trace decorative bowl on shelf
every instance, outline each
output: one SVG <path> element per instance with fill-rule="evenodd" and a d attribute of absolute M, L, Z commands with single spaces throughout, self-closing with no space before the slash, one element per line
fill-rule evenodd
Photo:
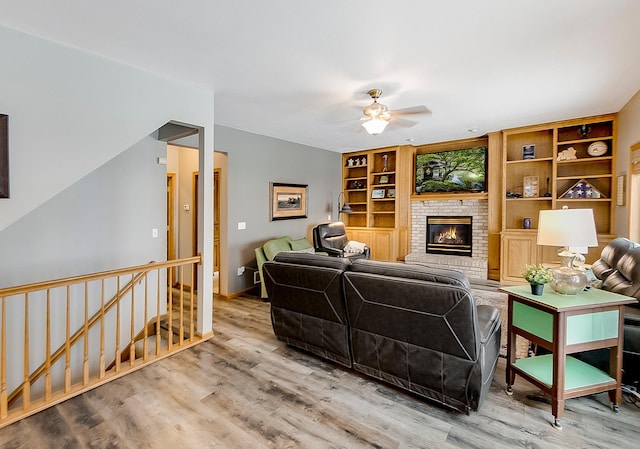
<path fill-rule="evenodd" d="M 587 149 L 587 152 L 590 156 L 595 157 L 602 156 L 607 152 L 608 148 L 607 144 L 605 142 L 601 141 L 597 141 L 590 144 Z"/>

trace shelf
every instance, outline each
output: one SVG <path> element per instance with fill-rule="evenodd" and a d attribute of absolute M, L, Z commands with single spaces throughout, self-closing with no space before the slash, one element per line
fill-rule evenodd
<path fill-rule="evenodd" d="M 600 157 L 580 158 L 568 160 L 557 161 L 558 165 L 577 163 L 593 162 L 597 162 L 607 160 L 613 160 L 612 156 L 598 156 Z"/>
<path fill-rule="evenodd" d="M 395 188 L 395 183 L 388 183 L 384 184 L 372 184 L 371 187 L 374 188 L 383 188 L 388 187 Z"/>
<path fill-rule="evenodd" d="M 604 372 L 571 356 L 567 356 L 565 368 L 565 392 L 594 385 L 614 384 L 617 382 Z M 548 387 L 551 387 L 553 383 L 553 357 L 551 353 L 546 355 L 518 359 L 512 366 L 531 376 Z"/>
<path fill-rule="evenodd" d="M 373 198 L 372 201 L 377 202 L 391 201 L 395 201 L 395 198 Z"/>
<path fill-rule="evenodd" d="M 555 159 L 551 157 L 547 157 L 545 158 L 536 158 L 530 159 L 512 160 L 506 161 L 506 164 L 510 165 L 511 164 L 534 163 L 535 162 L 551 162 Z"/>
<path fill-rule="evenodd" d="M 366 180 L 367 178 L 366 174 L 365 176 L 351 177 L 347 177 L 343 179 L 346 181 L 362 180 Z"/>
<path fill-rule="evenodd" d="M 373 176 L 390 175 L 395 175 L 395 171 L 384 171 L 382 172 L 372 172 L 371 175 Z"/>
<path fill-rule="evenodd" d="M 587 179 L 608 178 L 612 178 L 613 174 L 603 174 L 599 175 L 587 175 L 565 176 L 560 176 L 556 177 L 556 180 L 560 181 L 561 180 L 566 180 L 583 179 Z"/>
<path fill-rule="evenodd" d="M 365 188 L 361 189 L 346 189 L 343 191 L 348 192 L 365 192 L 368 190 Z"/>
<path fill-rule="evenodd" d="M 562 198 L 558 198 L 557 201 L 560 202 L 609 202 L 613 200 L 610 198 L 566 198 L 568 199 Z"/>
<path fill-rule="evenodd" d="M 544 197 L 530 197 L 524 198 L 526 197 L 518 198 L 506 198 L 507 203 L 508 202 L 515 201 L 552 201 L 552 197 L 546 197 L 542 196 Z"/>
<path fill-rule="evenodd" d="M 611 140 L 614 138 L 611 136 L 604 136 L 602 137 L 596 137 L 583 139 L 579 139 L 566 141 L 558 141 L 558 145 L 567 145 L 583 143 L 591 143 L 596 141 L 607 140 Z"/>

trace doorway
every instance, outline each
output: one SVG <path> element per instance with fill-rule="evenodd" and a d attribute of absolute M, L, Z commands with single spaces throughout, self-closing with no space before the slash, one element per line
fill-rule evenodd
<path fill-rule="evenodd" d="M 167 192 L 166 190 L 167 198 L 167 221 L 166 226 L 167 256 L 167 260 L 172 260 L 176 259 L 176 247 L 175 224 L 175 200 L 176 178 L 176 173 L 167 173 Z M 176 279 L 167 280 L 171 286 L 175 285 Z"/>
<path fill-rule="evenodd" d="M 214 293 L 217 294 L 220 292 L 220 216 L 220 200 L 221 202 L 220 188 L 221 168 L 214 169 L 213 188 L 213 241 L 214 275 Z M 194 172 L 192 186 L 193 198 L 192 202 L 193 206 L 193 218 L 192 247 L 195 255 L 197 251 L 198 221 L 198 190 L 197 188 L 199 175 L 198 172 Z M 197 272 L 193 275 L 197 276 Z"/>

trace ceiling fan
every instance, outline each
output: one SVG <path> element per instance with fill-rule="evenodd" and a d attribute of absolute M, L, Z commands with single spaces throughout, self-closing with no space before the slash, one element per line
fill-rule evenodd
<path fill-rule="evenodd" d="M 417 106 L 393 111 L 389 111 L 386 105 L 377 102 L 382 93 L 382 89 L 371 89 L 366 93 L 373 99 L 373 103 L 363 109 L 362 125 L 369 134 L 376 135 L 382 133 L 391 120 L 396 124 L 409 127 L 414 126 L 418 122 L 396 118 L 402 115 L 430 113 L 429 109 L 425 106 Z"/>

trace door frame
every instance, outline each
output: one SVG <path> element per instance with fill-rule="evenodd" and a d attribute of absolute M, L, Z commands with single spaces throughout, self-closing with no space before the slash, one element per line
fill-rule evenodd
<path fill-rule="evenodd" d="M 640 140 L 630 147 L 629 162 L 629 167 L 627 179 L 626 194 L 626 203 L 628 206 L 627 216 L 628 236 L 632 241 L 640 242 Z M 634 162 L 634 154 L 636 158 Z"/>

